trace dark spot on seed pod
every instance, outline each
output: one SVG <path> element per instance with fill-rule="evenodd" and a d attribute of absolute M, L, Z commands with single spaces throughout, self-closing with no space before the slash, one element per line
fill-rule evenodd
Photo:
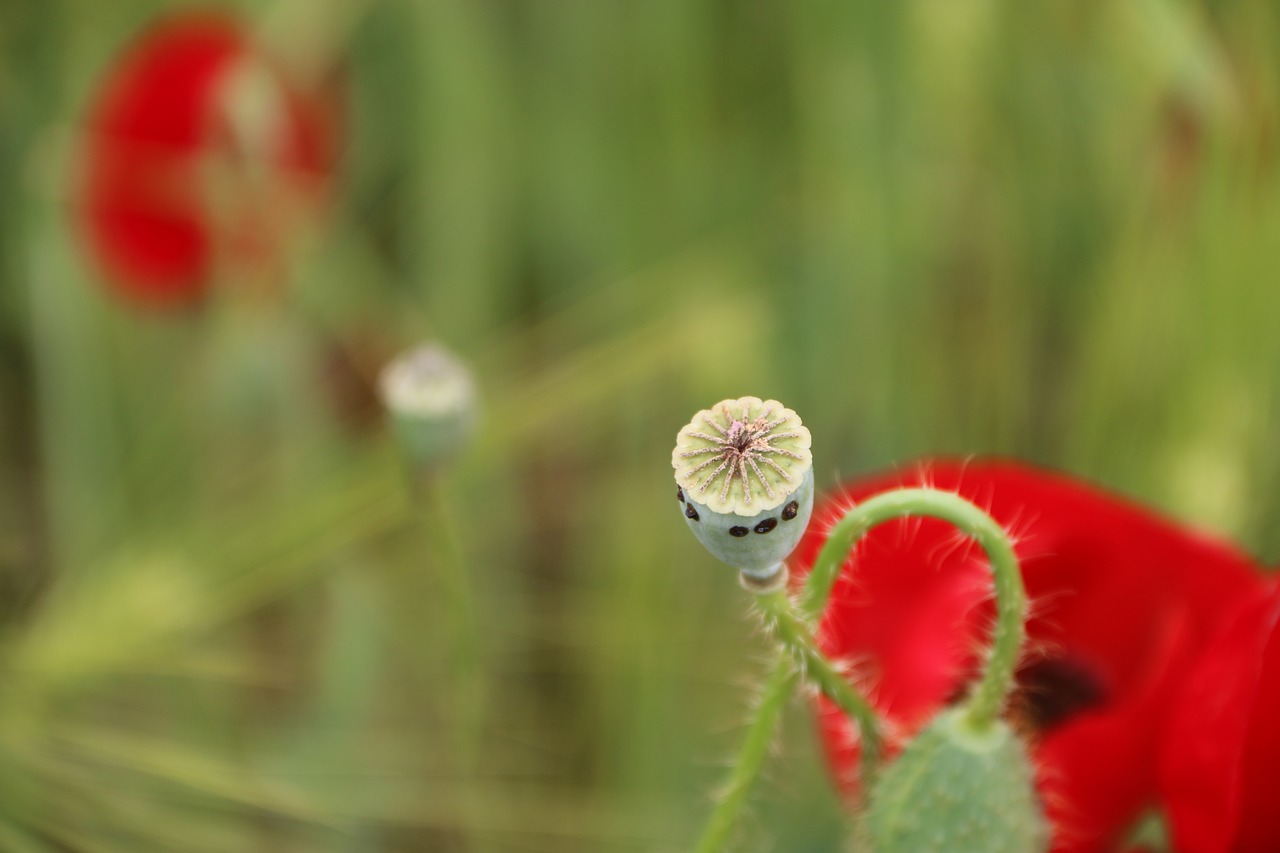
<path fill-rule="evenodd" d="M 798 515 L 798 501 L 793 500 L 785 506 L 781 514 L 782 520 L 792 520 Z"/>
<path fill-rule="evenodd" d="M 677 497 L 679 501 L 683 503 L 685 499 L 684 498 L 683 492 L 681 488 L 677 488 Z"/>
<path fill-rule="evenodd" d="M 757 534 L 765 534 L 771 531 L 776 527 L 778 522 L 776 518 L 767 518 L 758 523 L 754 529 Z"/>
<path fill-rule="evenodd" d="M 699 515 L 693 505 L 690 503 L 685 506 L 685 516 L 694 521 L 699 521 Z"/>
<path fill-rule="evenodd" d="M 741 526 L 730 527 L 729 534 L 735 537 L 743 537 L 749 534 L 748 528 Z"/>

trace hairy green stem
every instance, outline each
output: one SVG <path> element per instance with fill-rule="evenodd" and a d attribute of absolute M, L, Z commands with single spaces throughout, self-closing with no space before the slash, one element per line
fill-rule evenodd
<path fill-rule="evenodd" d="M 766 683 L 746 738 L 725 782 L 718 794 L 717 802 L 695 849 L 696 853 L 717 853 L 725 849 L 738 816 L 744 807 L 746 798 L 760 772 L 772 742 L 778 722 L 799 677 L 799 671 L 788 664 L 784 656 L 777 662 Z"/>
<path fill-rule="evenodd" d="M 873 784 L 881 753 L 880 721 L 872 706 L 853 686 L 847 675 L 841 672 L 817 647 L 811 626 L 797 611 L 784 588 L 757 596 L 757 601 L 768 627 L 805 677 L 811 681 L 851 719 L 857 722 L 861 741 L 861 765 L 863 784 L 868 787 Z"/>

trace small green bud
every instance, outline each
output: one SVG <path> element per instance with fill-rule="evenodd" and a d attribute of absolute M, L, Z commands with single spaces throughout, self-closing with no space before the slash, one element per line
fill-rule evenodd
<path fill-rule="evenodd" d="M 396 436 L 410 458 L 420 465 L 429 466 L 456 454 L 465 443 L 473 429 L 476 416 L 476 391 L 470 372 L 459 359 L 438 343 L 427 343 L 403 353 L 384 367 L 379 377 L 379 395 L 391 415 Z"/>
<path fill-rule="evenodd" d="M 881 774 L 870 793 L 868 808 L 860 828 L 863 843 L 857 847 L 878 853 L 1040 853 L 1048 849 L 1048 830 L 1034 786 L 1030 761 L 1023 743 L 1003 721 L 998 720 L 975 729 L 965 707 L 947 710 L 932 721 Z"/>
<path fill-rule="evenodd" d="M 686 522 L 700 542 L 716 557 L 756 579 L 772 578 L 803 535 L 812 511 L 814 491 L 810 434 L 796 413 L 776 401 L 747 397 L 724 401 L 698 413 L 679 433 L 672 455 L 678 497 Z"/>

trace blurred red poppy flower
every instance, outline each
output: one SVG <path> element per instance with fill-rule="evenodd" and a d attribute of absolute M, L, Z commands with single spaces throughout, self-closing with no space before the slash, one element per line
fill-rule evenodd
<path fill-rule="evenodd" d="M 1053 827 L 1055 851 L 1113 851 L 1144 810 L 1157 803 L 1156 764 L 1165 711 L 1195 651 L 1227 612 L 1261 584 L 1254 563 L 1231 548 L 1169 523 L 1133 505 L 1066 478 L 1013 464 L 935 461 L 907 473 L 886 474 L 857 481 L 815 511 L 813 524 L 791 560 L 799 576 L 807 573 L 833 522 L 852 504 L 894 487 L 928 485 L 953 491 L 984 508 L 1013 535 L 1032 606 L 1028 647 L 1009 714 L 1030 739 L 1042 796 Z M 977 654 L 991 619 L 989 574 L 981 550 L 943 521 L 915 517 L 880 525 L 861 541 L 845 565 L 818 632 L 826 654 L 847 662 L 888 723 L 891 753 L 942 708 L 962 695 L 975 676 Z M 845 718 L 825 702 L 820 707 L 821 724 L 833 770 L 849 786 L 859 750 Z"/>
<path fill-rule="evenodd" d="M 106 71 L 88 105 L 78 205 L 89 249 L 108 279 L 125 293 L 154 302 L 186 302 L 202 294 L 219 257 L 247 264 L 271 262 L 299 199 L 315 196 L 336 161 L 336 123 L 331 101 L 294 87 L 255 43 L 243 23 L 221 12 L 185 10 L 157 21 L 132 42 Z"/>
<path fill-rule="evenodd" d="M 1210 641 L 1173 698 L 1162 763 L 1162 786 L 1175 849 L 1189 853 L 1269 853 L 1280 849 L 1280 824 L 1276 818 L 1276 806 L 1280 801 L 1280 779 L 1274 770 L 1280 759 L 1280 619 L 1280 587 L 1271 583 L 1229 616 L 1218 635 Z"/>

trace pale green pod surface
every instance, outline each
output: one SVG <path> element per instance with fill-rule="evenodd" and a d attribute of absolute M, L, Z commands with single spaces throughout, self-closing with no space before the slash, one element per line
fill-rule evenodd
<path fill-rule="evenodd" d="M 427 343 L 400 355 L 385 367 L 379 377 L 380 396 L 391 417 L 396 436 L 409 458 L 420 464 L 431 465 L 457 454 L 473 431 L 477 408 L 475 388 L 469 371 L 457 357 L 438 344 Z"/>
<path fill-rule="evenodd" d="M 690 497 L 680 488 L 677 492 L 687 524 L 699 541 L 720 560 L 751 575 L 767 575 L 793 551 L 804 532 L 812 510 L 814 495 L 812 469 L 802 476 L 800 486 L 783 506 L 763 511 L 754 516 L 718 513 Z"/>
<path fill-rule="evenodd" d="M 810 434 L 793 411 L 774 400 L 747 397 L 724 401 L 699 413 L 679 432 L 672 459 L 681 511 L 698 540 L 717 558 L 751 576 L 770 577 L 800 540 L 811 516 L 814 493 Z"/>
<path fill-rule="evenodd" d="M 975 730 L 962 707 L 941 713 L 880 776 L 871 792 L 856 848 L 882 853 L 1042 853 L 1048 849 L 1048 829 L 1034 785 L 1030 761 L 1024 744 L 1002 720 Z"/>

